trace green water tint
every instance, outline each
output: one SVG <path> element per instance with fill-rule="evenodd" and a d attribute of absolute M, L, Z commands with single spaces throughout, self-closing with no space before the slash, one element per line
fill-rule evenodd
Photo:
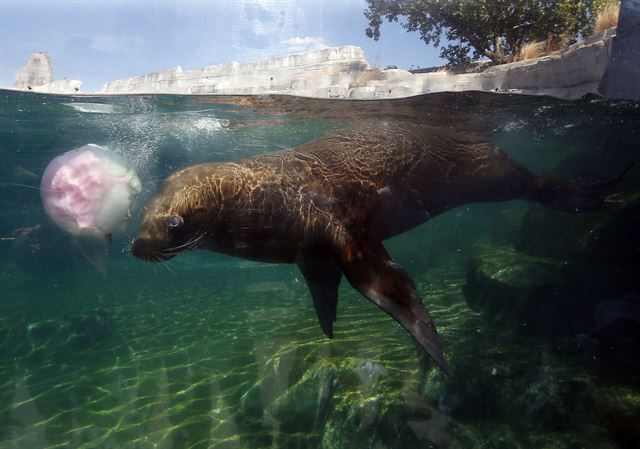
<path fill-rule="evenodd" d="M 605 211 L 581 215 L 558 214 L 524 202 L 461 206 L 386 244 L 391 254 L 415 277 L 417 287 L 441 334 L 453 376 L 440 374 L 401 327 L 342 282 L 334 340 L 327 340 L 321 333 L 303 277 L 294 266 L 258 264 L 200 251 L 179 256 L 166 267 L 139 262 L 124 252 L 127 236 L 114 237 L 105 278 L 88 265 L 73 242 L 45 219 L 37 191 L 12 184 L 37 185 L 44 166 L 57 154 L 90 142 L 119 150 L 138 167 L 145 189 L 138 208 L 170 171 L 191 163 L 232 160 L 307 142 L 361 117 L 408 117 L 406 102 L 334 102 L 287 98 L 144 96 L 102 97 L 62 97 L 5 93 L 0 98 L 0 147 L 4 162 L 0 169 L 1 236 L 10 237 L 16 229 L 42 225 L 23 239 L 0 241 L 0 448 L 468 448 L 630 448 L 638 436 L 640 405 L 637 371 L 617 358 L 605 363 L 587 332 L 597 303 L 640 292 L 634 275 L 640 262 L 638 188 L 637 168 L 620 185 L 625 203 L 613 203 Z M 637 156 L 640 148 L 640 105 L 591 99 L 570 103 L 547 99 L 470 94 L 424 96 L 411 102 L 434 106 L 436 116 L 418 117 L 447 127 L 467 116 L 506 151 L 538 173 L 559 176 L 599 176 L 617 171 Z"/>

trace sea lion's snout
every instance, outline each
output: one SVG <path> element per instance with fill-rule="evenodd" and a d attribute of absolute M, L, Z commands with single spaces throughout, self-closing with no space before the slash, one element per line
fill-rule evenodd
<path fill-rule="evenodd" d="M 166 220 L 161 218 L 157 218 L 153 213 L 145 216 L 131 245 L 131 254 L 135 257 L 142 260 L 153 262 L 159 262 L 167 260 L 176 254 L 170 250 L 176 246 L 163 225 Z"/>
<path fill-rule="evenodd" d="M 143 238 L 138 237 L 133 240 L 131 247 L 131 253 L 134 257 L 145 260 L 149 260 L 148 240 Z"/>
<path fill-rule="evenodd" d="M 131 254 L 138 259 L 154 262 L 162 262 L 184 252 L 200 248 L 210 243 L 212 232 L 210 228 L 213 222 L 211 210 L 218 201 L 212 201 L 204 192 L 210 190 L 208 185 L 201 186 L 200 181 L 207 178 L 200 177 L 201 167 L 193 166 L 178 171 L 167 178 L 141 211 L 141 218 L 139 228 L 131 247 Z"/>
<path fill-rule="evenodd" d="M 152 239 L 141 237 L 136 237 L 131 247 L 131 254 L 136 258 L 147 261 L 158 262 L 167 260 L 173 256 L 172 254 L 168 254 L 160 249 L 154 244 Z"/>

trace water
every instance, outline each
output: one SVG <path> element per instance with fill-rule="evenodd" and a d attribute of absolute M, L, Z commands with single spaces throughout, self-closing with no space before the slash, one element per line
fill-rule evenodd
<path fill-rule="evenodd" d="M 302 144 L 364 118 L 384 122 L 398 117 L 487 133 L 501 148 L 539 174 L 562 177 L 591 177 L 614 173 L 640 157 L 640 104 L 591 98 L 575 102 L 485 94 L 440 94 L 413 99 L 375 102 L 338 102 L 280 97 L 192 97 L 170 96 L 58 97 L 2 91 L 0 99 L 0 202 L 3 210 L 0 227 L 0 448 L 530 448 L 551 447 L 602 448 L 631 447 L 640 437 L 640 403 L 638 333 L 640 238 L 639 172 L 634 168 L 615 190 L 619 194 L 600 212 L 567 215 L 521 201 L 464 205 L 385 243 L 390 253 L 411 273 L 442 337 L 452 372 L 450 378 L 439 372 L 401 327 L 342 282 L 334 340 L 326 340 L 319 327 L 304 280 L 295 266 L 262 264 L 200 251 L 181 255 L 164 266 L 134 260 L 125 249 L 136 230 L 139 210 L 165 176 L 185 165 L 207 161 L 228 161 Z M 136 166 L 144 185 L 128 234 L 113 236 L 104 275 L 87 262 L 77 243 L 47 220 L 39 200 L 39 177 L 53 156 L 88 143 L 106 145 Z"/>

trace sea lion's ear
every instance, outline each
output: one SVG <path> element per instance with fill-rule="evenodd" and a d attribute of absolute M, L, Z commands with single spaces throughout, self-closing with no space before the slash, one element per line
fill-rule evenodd
<path fill-rule="evenodd" d="M 425 350 L 444 373 L 449 374 L 449 369 L 443 353 L 442 345 L 434 324 L 426 310 L 416 290 L 414 282 L 402 267 L 389 257 L 381 242 L 369 242 L 366 246 L 362 245 L 360 250 L 356 251 L 350 250 L 348 254 L 359 254 L 357 258 L 343 258 L 340 263 L 345 275 L 353 287 L 402 325 Z"/>
<path fill-rule="evenodd" d="M 336 315 L 338 296 L 338 287 L 342 276 L 342 272 L 339 265 L 335 259 L 315 254 L 310 250 L 303 250 L 298 257 L 297 263 L 308 285 L 313 301 L 320 325 L 325 335 L 329 338 L 333 338 L 333 325 L 336 321 Z"/>

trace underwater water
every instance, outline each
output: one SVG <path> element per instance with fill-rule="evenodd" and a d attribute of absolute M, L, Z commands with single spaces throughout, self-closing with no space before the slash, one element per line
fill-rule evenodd
<path fill-rule="evenodd" d="M 593 178 L 618 172 L 640 158 L 640 104 L 588 98 L 576 102 L 482 93 L 435 94 L 404 100 L 368 101 L 331 101 L 284 97 L 141 96 L 72 97 L 0 92 L 0 376 L 0 448 L 613 448 L 632 448 L 640 441 L 640 232 L 640 169 L 634 167 L 620 182 L 602 210 L 579 214 L 556 212 L 526 201 L 463 205 L 384 243 L 391 255 L 410 272 L 442 338 L 452 375 L 441 373 L 401 327 L 343 281 L 332 341 L 321 332 L 306 284 L 296 266 L 253 262 L 204 251 L 188 252 L 160 265 L 134 259 L 127 250 L 139 222 L 139 211 L 165 177 L 180 167 L 201 162 L 229 161 L 300 145 L 364 119 L 381 123 L 398 119 L 481 133 L 537 174 L 566 178 Z M 136 168 L 143 185 L 127 234 L 115 235 L 99 270 L 74 239 L 59 229 L 46 217 L 37 187 L 50 159 L 91 142 L 118 152 Z"/>

